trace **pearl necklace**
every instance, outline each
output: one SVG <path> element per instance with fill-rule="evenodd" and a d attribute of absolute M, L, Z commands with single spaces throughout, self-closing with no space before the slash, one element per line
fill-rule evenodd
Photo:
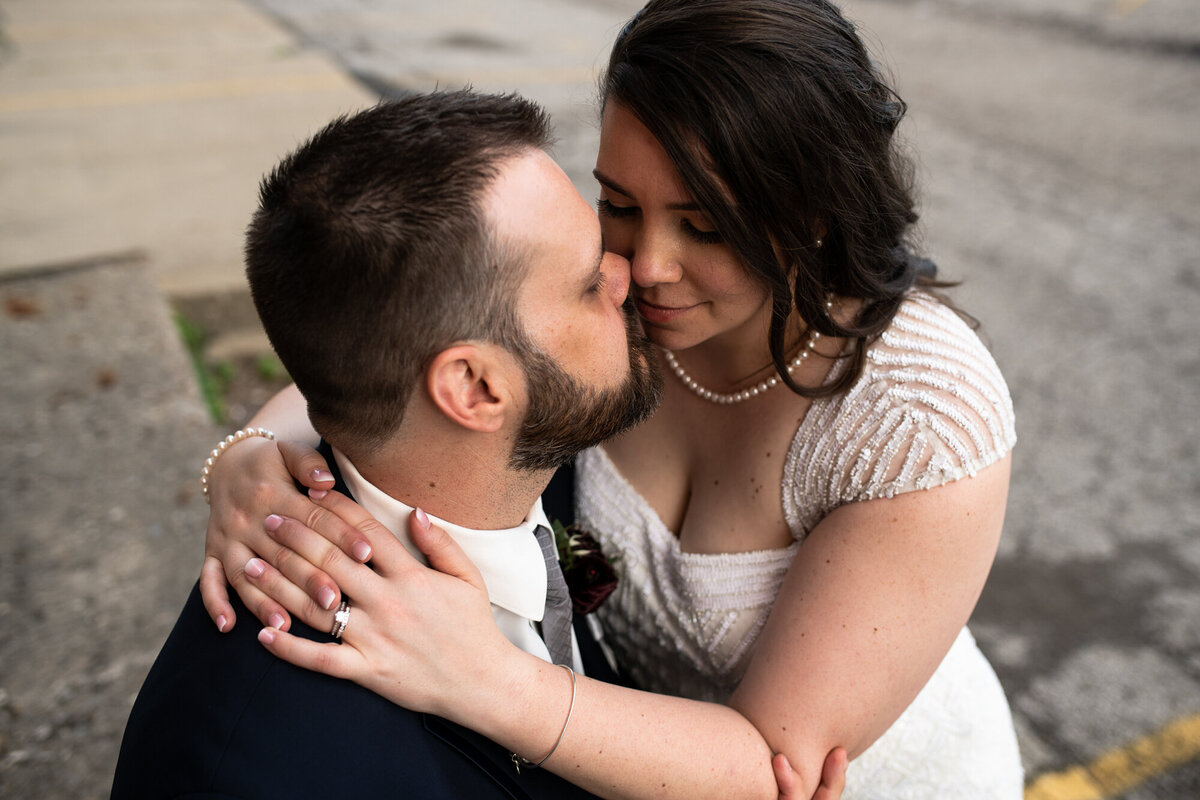
<path fill-rule="evenodd" d="M 686 387 L 703 399 L 720 404 L 732 404 L 741 402 L 764 393 L 782 382 L 778 375 L 774 375 L 752 387 L 736 392 L 725 394 L 712 391 L 698 384 L 680 365 L 672 351 L 663 348 L 664 356 L 671 370 Z M 800 352 L 787 366 L 787 373 L 791 374 L 802 365 L 814 349 L 821 334 L 810 328 L 802 339 Z"/>

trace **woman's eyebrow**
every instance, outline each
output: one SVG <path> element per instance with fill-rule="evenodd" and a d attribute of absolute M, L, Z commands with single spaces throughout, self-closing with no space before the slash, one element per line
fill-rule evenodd
<path fill-rule="evenodd" d="M 619 194 L 632 198 L 632 194 L 614 180 L 606 176 L 598 169 L 593 169 L 593 175 L 597 181 L 605 187 Z"/>

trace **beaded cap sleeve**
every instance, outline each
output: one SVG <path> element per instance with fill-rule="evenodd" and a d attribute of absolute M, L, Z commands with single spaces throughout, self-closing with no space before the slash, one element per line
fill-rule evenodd
<path fill-rule="evenodd" d="M 785 517 L 795 537 L 801 541 L 823 517 L 842 504 L 935 487 L 969 476 L 1002 458 L 1015 444 L 1014 412 L 1007 387 L 992 356 L 968 325 L 952 310 L 926 294 L 914 293 L 902 306 L 889 328 L 868 350 L 864 374 L 845 394 L 814 401 L 794 438 L 784 466 L 783 501 Z"/>

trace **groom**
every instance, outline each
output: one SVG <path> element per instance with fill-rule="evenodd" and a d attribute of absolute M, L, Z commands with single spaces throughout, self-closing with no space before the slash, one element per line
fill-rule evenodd
<path fill-rule="evenodd" d="M 554 469 L 576 453 L 640 421 L 654 409 L 659 385 L 647 344 L 624 309 L 629 279 L 628 262 L 604 251 L 596 216 L 545 152 L 549 130 L 542 110 L 522 99 L 458 92 L 414 96 L 336 120 L 289 156 L 263 181 L 259 209 L 247 233 L 247 275 L 264 328 L 300 391 L 343 490 L 403 540 L 410 509 L 417 504 L 438 516 L 484 575 L 496 623 L 515 645 L 548 660 L 580 667 L 579 650 L 554 608 L 557 566 L 540 548 L 537 529 L 547 524 L 538 497 Z M 245 621 L 224 635 L 215 630 L 194 590 L 135 703 L 124 737 L 112 798 L 571 798 L 592 796 L 544 770 L 516 769 L 504 748 L 448 720 L 403 709 L 356 685 L 302 669 L 269 655 Z M 295 621 L 291 632 L 319 642 L 332 637 Z M 252 616 L 234 597 L 235 610 L 245 620 Z"/>
<path fill-rule="evenodd" d="M 522 99 L 459 92 L 415 96 L 336 120 L 289 156 L 263 182 L 258 210 L 246 236 L 247 275 L 265 330 L 308 405 L 310 419 L 330 447 L 345 490 L 402 537 L 411 505 L 439 516 L 485 575 L 494 614 L 505 636 L 526 651 L 580 669 L 569 623 L 543 642 L 552 625 L 546 597 L 555 584 L 534 529 L 548 525 L 538 498 L 553 470 L 573 454 L 634 424 L 654 410 L 659 387 L 646 344 L 623 309 L 629 281 L 628 262 L 603 250 L 597 218 L 544 150 L 550 137 L 544 112 Z M 404 710 L 353 684 L 297 668 L 268 654 L 245 622 L 224 635 L 211 626 L 194 592 L 139 694 L 125 732 L 112 797 L 279 797 L 562 798 L 591 796 L 544 770 L 515 770 L 509 754 L 497 745 L 444 719 Z M 331 636 L 296 623 L 292 631 L 321 642 Z"/>

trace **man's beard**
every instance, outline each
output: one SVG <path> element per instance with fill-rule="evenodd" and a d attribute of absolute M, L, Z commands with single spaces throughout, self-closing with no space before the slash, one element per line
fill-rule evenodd
<path fill-rule="evenodd" d="M 584 386 L 538 349 L 532 348 L 518 354 L 524 369 L 530 400 L 530 406 L 513 447 L 509 463 L 514 469 L 527 470 L 555 469 L 582 451 L 632 427 L 649 417 L 657 407 L 663 383 L 649 344 L 629 303 L 625 309 L 630 371 L 625 381 L 616 388 L 603 390 Z"/>

